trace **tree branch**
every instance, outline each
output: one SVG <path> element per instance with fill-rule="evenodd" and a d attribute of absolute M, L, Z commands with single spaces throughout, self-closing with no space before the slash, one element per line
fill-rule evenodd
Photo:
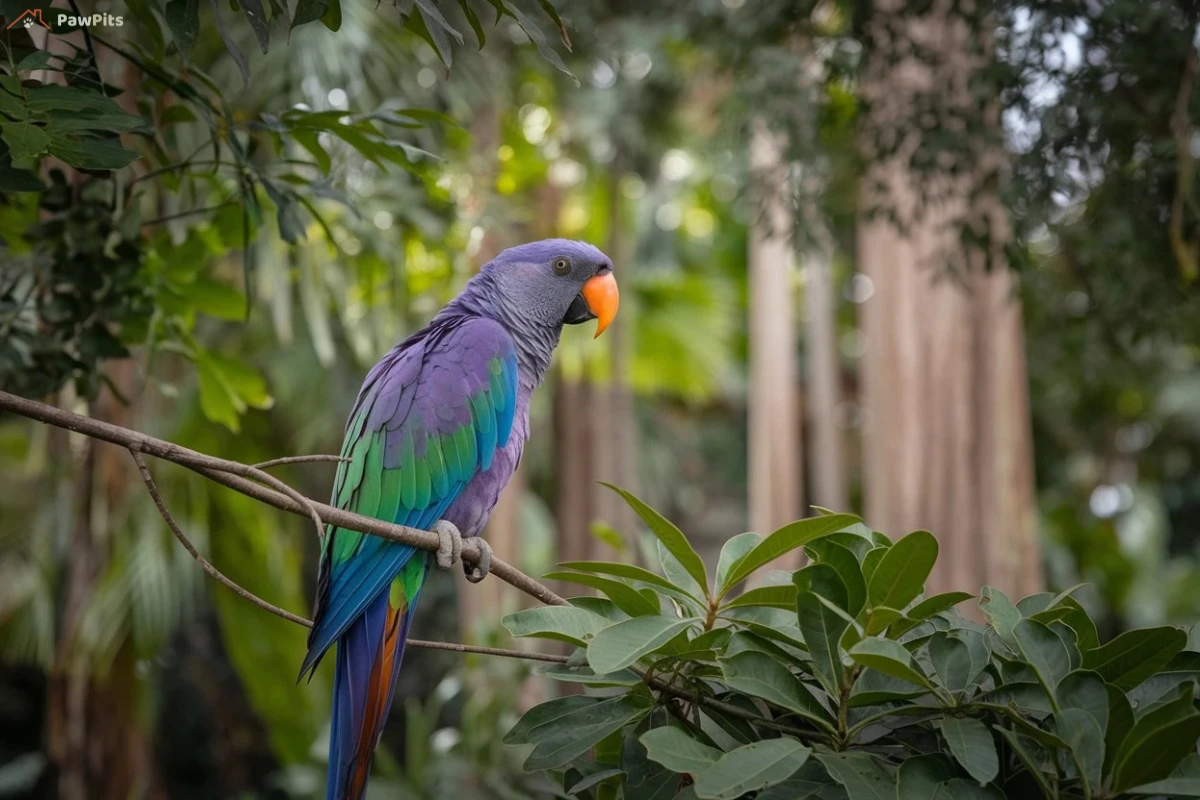
<path fill-rule="evenodd" d="M 200 565 L 205 572 L 239 596 L 266 611 L 301 626 L 311 628 L 313 623 L 309 620 L 272 604 L 252 593 L 226 576 L 202 555 L 182 530 L 170 512 L 160 494 L 147 465 L 138 450 L 130 449 L 130 453 L 137 467 L 148 492 L 166 524 L 185 549 Z M 569 661 L 566 656 L 497 648 L 475 646 L 456 643 L 409 639 L 408 645 L 421 648 L 434 649 L 561 663 Z"/>
<path fill-rule="evenodd" d="M 319 462 L 349 462 L 351 459 L 336 455 L 324 454 L 307 455 L 284 457 L 269 460 L 252 465 L 254 469 L 262 470 L 279 466 L 291 464 Z"/>
<path fill-rule="evenodd" d="M 286 487 L 288 492 L 299 494 L 272 476 L 247 465 L 214 457 L 132 430 L 0 391 L 0 409 L 178 464 L 248 496 L 275 507 L 302 516 L 309 516 L 309 505 L 316 514 L 318 522 L 370 534 L 433 552 L 437 550 L 439 540 L 436 534 L 371 518 L 301 497 L 305 502 L 298 501 L 287 493 L 253 482 L 258 479 L 264 483 Z M 566 600 L 539 582 L 494 555 L 489 573 L 547 605 L 568 605 Z M 462 558 L 470 564 L 475 564 L 480 556 L 474 537 L 464 539 Z"/>

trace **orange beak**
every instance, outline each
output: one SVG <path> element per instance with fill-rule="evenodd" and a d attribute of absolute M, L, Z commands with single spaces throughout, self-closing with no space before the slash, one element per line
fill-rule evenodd
<path fill-rule="evenodd" d="M 599 337 L 606 329 L 616 316 L 619 305 L 619 290 L 612 272 L 605 272 L 594 276 L 585 283 L 581 293 L 591 313 L 596 317 L 598 321 L 595 337 Z"/>

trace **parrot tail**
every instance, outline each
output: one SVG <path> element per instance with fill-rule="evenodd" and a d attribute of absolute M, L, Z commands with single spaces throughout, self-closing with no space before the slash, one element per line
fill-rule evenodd
<path fill-rule="evenodd" d="M 404 593 L 384 589 L 367 607 L 338 640 L 336 659 L 326 796 L 327 800 L 362 800 L 374 753 L 391 705 L 416 597 L 409 603 Z"/>

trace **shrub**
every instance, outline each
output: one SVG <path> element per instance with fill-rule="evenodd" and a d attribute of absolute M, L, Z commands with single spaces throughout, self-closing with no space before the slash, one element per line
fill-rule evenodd
<path fill-rule="evenodd" d="M 656 536 L 660 571 L 606 562 L 571 562 L 550 577 L 598 590 L 601 596 L 576 597 L 569 606 L 528 609 L 505 618 L 510 633 L 565 641 L 578 647 L 568 663 L 542 669 L 542 675 L 589 686 L 587 694 L 563 696 L 529 709 L 505 739 L 531 748 L 524 768 L 548 773 L 566 796 L 607 800 L 848 798 L 852 800 L 1020 798 L 1200 797 L 1200 717 L 1194 696 L 1200 665 L 1197 638 L 1171 626 L 1129 631 L 1101 645 L 1091 618 L 1069 592 L 1035 594 L 1014 603 L 1001 592 L 985 586 L 977 603 L 987 625 L 967 619 L 955 607 L 973 597 L 963 592 L 921 596 L 939 551 L 935 537 L 920 530 L 894 542 L 848 515 L 835 514 L 794 522 L 766 537 L 744 533 L 725 543 L 712 578 L 679 529 L 634 497 L 624 495 Z M 736 594 L 746 577 L 781 554 L 803 547 L 810 563 L 793 573 L 771 573 L 766 584 Z"/>

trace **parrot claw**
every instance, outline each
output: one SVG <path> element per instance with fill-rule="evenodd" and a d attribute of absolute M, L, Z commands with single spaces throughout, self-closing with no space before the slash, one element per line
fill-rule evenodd
<path fill-rule="evenodd" d="M 438 520 L 433 527 L 433 532 L 437 534 L 440 540 L 436 555 L 436 560 L 439 567 L 443 569 L 448 569 L 461 560 L 462 540 L 461 533 L 455 525 L 445 520 Z"/>
<path fill-rule="evenodd" d="M 472 583 L 478 583 L 486 578 L 489 573 L 492 557 L 492 549 L 488 543 L 480 537 L 476 539 L 479 550 L 479 557 L 476 563 L 473 567 L 469 567 L 464 563 L 463 568 L 467 580 Z"/>

